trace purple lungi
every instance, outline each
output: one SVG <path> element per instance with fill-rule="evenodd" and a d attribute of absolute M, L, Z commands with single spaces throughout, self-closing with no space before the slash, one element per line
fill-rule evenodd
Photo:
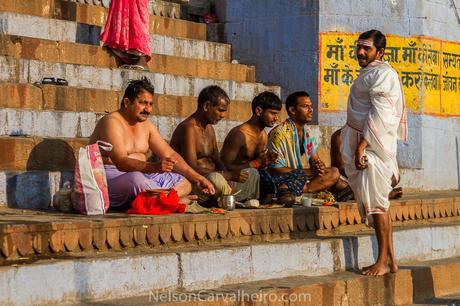
<path fill-rule="evenodd" d="M 110 204 L 110 208 L 123 210 L 130 208 L 131 203 L 138 194 L 146 190 L 157 189 L 169 189 L 174 187 L 181 182 L 184 178 L 183 176 L 177 173 L 170 172 L 160 173 L 153 173 L 149 174 L 136 171 L 137 172 L 124 172 L 120 171 L 113 165 L 104 165 L 107 180 Z"/>

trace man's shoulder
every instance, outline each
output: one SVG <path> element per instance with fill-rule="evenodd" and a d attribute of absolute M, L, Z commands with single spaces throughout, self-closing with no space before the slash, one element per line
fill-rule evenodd
<path fill-rule="evenodd" d="M 394 78 L 398 78 L 398 74 L 396 70 L 388 63 L 386 62 L 382 62 L 381 64 L 376 66 L 374 70 L 375 73 L 377 77 Z"/>

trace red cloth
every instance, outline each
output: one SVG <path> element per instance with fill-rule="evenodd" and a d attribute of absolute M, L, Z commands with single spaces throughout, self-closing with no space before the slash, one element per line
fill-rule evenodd
<path fill-rule="evenodd" d="M 149 61 L 151 57 L 151 53 L 149 27 L 149 5 L 148 0 L 112 0 L 110 6 L 109 13 L 104 31 L 99 38 L 105 45 L 113 49 L 117 49 L 124 52 L 128 52 L 134 50 L 146 55 L 146 60 Z"/>
<path fill-rule="evenodd" d="M 185 213 L 186 205 L 179 203 L 179 198 L 177 193 L 175 189 L 171 189 L 168 195 L 162 192 L 157 196 L 153 196 L 147 191 L 138 194 L 132 204 L 132 209 L 128 210 L 128 213 L 133 214 L 161 215 L 163 215 L 174 213 Z"/>

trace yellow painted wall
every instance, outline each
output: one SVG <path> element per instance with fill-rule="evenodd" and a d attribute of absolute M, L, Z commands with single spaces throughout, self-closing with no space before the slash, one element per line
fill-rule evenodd
<path fill-rule="evenodd" d="M 389 62 L 398 72 L 402 80 L 407 106 L 412 112 L 446 116 L 460 116 L 460 43 L 449 42 L 427 37 L 404 37 L 393 35 L 387 35 L 387 45 L 384 60 Z M 353 81 L 359 74 L 359 66 L 356 60 L 355 49 L 356 41 L 359 34 L 349 33 L 321 33 L 320 38 L 319 58 L 320 62 L 320 77 L 319 82 L 320 106 L 322 111 L 339 111 L 346 110 L 347 101 L 349 90 Z"/>

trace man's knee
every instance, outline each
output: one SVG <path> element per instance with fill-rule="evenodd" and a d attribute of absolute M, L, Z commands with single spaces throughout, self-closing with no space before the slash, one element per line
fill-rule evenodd
<path fill-rule="evenodd" d="M 340 177 L 340 173 L 338 169 L 339 168 L 333 167 L 332 166 L 329 170 L 329 176 L 331 181 L 336 182 L 338 181 Z"/>
<path fill-rule="evenodd" d="M 230 194 L 231 192 L 231 188 L 228 183 L 224 176 L 221 173 L 217 172 L 213 172 L 207 175 L 207 179 L 212 183 L 216 190 L 216 193 L 221 194 L 219 193 L 226 194 Z"/>

